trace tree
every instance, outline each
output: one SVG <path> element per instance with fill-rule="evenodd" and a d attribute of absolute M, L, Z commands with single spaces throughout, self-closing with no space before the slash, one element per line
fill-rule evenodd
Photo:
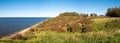
<path fill-rule="evenodd" d="M 119 8 L 117 7 L 113 8 L 108 8 L 106 15 L 106 16 L 113 17 L 120 17 L 120 6 Z"/>
<path fill-rule="evenodd" d="M 97 16 L 97 14 L 95 13 L 91 13 L 90 16 Z"/>

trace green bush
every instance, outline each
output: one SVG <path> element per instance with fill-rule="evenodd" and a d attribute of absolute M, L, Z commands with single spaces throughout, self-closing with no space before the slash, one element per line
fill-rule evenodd
<path fill-rule="evenodd" d="M 65 12 L 63 13 L 62 13 L 58 16 L 79 16 L 79 13 L 73 12 Z"/>

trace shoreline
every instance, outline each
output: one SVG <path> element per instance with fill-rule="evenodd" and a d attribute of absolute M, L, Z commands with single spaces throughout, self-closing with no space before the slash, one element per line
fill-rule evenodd
<path fill-rule="evenodd" d="M 33 28 L 41 24 L 49 19 L 49 18 L 36 24 L 24 29 L 19 31 L 20 32 L 14 33 L 17 34 L 24 35 L 25 33 L 26 32 L 32 28 Z"/>
<path fill-rule="evenodd" d="M 30 29 L 35 27 L 41 24 L 46 21 L 48 21 L 49 18 L 45 20 L 33 25 L 27 28 L 21 30 L 10 35 L 1 37 L 0 39 L 2 39 L 15 36 L 15 35 L 19 34 L 23 36 L 24 36 L 26 32 L 30 30 Z"/>

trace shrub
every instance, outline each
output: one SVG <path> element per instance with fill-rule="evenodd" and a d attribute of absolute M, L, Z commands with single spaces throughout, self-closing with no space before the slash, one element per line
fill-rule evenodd
<path fill-rule="evenodd" d="M 82 18 L 80 22 L 81 22 L 82 26 L 82 30 L 81 28 L 82 31 L 80 32 L 90 32 L 92 30 L 90 22 L 92 22 L 90 20 L 92 19 L 89 18 Z"/>
<path fill-rule="evenodd" d="M 88 25 L 83 26 L 81 30 L 82 33 L 91 32 L 92 30 L 92 28 L 90 24 L 86 24 Z"/>
<path fill-rule="evenodd" d="M 66 27 L 60 25 L 57 30 L 59 32 L 66 32 Z"/>
<path fill-rule="evenodd" d="M 20 34 L 16 34 L 11 38 L 17 40 L 19 39 L 22 39 L 22 35 Z"/>
<path fill-rule="evenodd" d="M 81 31 L 81 26 L 77 23 L 71 23 L 73 24 L 68 24 L 67 28 L 68 26 L 67 31 L 72 32 L 77 32 Z"/>
<path fill-rule="evenodd" d="M 58 16 L 79 16 L 79 13 L 73 12 L 65 12 L 63 13 L 62 13 Z"/>

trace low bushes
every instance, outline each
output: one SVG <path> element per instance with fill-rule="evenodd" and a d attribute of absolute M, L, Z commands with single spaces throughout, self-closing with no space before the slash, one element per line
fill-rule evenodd
<path fill-rule="evenodd" d="M 62 13 L 58 16 L 80 16 L 79 13 L 73 12 L 65 12 L 63 13 Z"/>
<path fill-rule="evenodd" d="M 68 24 L 67 29 L 68 32 L 81 32 L 81 28 L 83 27 L 78 24 L 80 23 L 71 23 L 73 24 Z"/>

